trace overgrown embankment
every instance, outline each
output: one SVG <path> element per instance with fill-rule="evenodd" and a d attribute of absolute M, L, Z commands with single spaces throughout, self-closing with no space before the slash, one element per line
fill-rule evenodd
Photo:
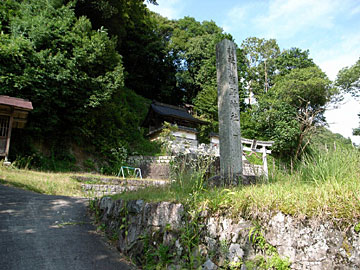
<path fill-rule="evenodd" d="M 147 203 L 142 200 L 113 200 L 109 197 L 104 197 L 92 205 L 96 213 L 97 220 L 111 239 L 115 241 L 119 251 L 131 257 L 135 263 L 145 269 L 200 269 L 244 269 L 272 269 L 357 269 L 360 265 L 359 224 L 343 229 L 339 228 L 331 221 L 319 222 L 315 219 L 300 220 L 280 212 L 270 218 L 267 223 L 262 225 L 253 219 L 245 219 L 240 215 L 231 218 L 219 213 L 214 214 L 202 209 L 191 209 L 186 205 L 167 202 Z"/>
<path fill-rule="evenodd" d="M 192 170 L 182 164 L 175 165 L 175 181 L 170 185 L 159 188 L 154 187 L 134 192 L 129 192 L 113 196 L 113 201 L 104 198 L 98 205 L 97 211 L 99 222 L 104 222 L 114 233 L 122 233 L 124 243 L 128 243 L 128 237 L 133 237 L 128 246 L 120 249 L 131 254 L 131 249 L 141 243 L 145 247 L 147 243 L 154 243 L 141 259 L 142 265 L 149 265 L 148 269 L 165 269 L 174 261 L 178 261 L 178 250 L 182 249 L 181 257 L 186 269 L 192 264 L 208 262 L 209 268 L 213 263 L 226 269 L 236 269 L 246 263 L 262 269 L 289 269 L 287 257 L 291 260 L 291 269 L 332 269 L 338 267 L 342 269 L 352 269 L 360 266 L 359 256 L 360 200 L 360 153 L 358 149 L 350 147 L 337 147 L 319 152 L 307 157 L 289 171 L 275 167 L 271 168 L 269 181 L 264 180 L 255 185 L 226 188 L 209 188 L 203 180 L 204 164 L 184 159 L 184 163 L 191 163 Z M 171 236 L 171 241 L 166 240 L 170 232 L 174 232 L 173 228 L 168 226 L 165 218 L 164 227 L 156 228 L 142 220 L 149 214 L 146 209 L 162 205 L 161 200 L 173 205 L 181 204 L 184 210 L 181 220 L 182 227 Z M 143 205 L 137 210 L 138 215 L 128 208 L 127 204 L 139 204 Z M 238 259 L 234 261 L 229 260 L 230 253 L 236 255 Z M 142 232 L 136 236 L 129 228 L 135 225 L 135 232 Z M 165 268 L 150 268 L 159 263 Z M 228 233 L 233 236 L 227 238 L 220 235 Z M 223 255 L 219 253 L 222 248 L 226 251 Z M 159 211 L 149 211 L 155 215 Z M 117 210 L 115 205 L 121 205 Z M 162 254 L 169 254 L 165 258 Z M 214 231 L 213 237 L 209 236 Z"/>
<path fill-rule="evenodd" d="M 170 185 L 159 188 L 153 188 L 120 194 L 113 197 L 128 200 L 142 199 L 148 202 L 168 201 L 189 204 L 193 208 L 202 208 L 213 213 L 224 212 L 229 216 L 236 216 L 240 214 L 244 217 L 266 221 L 272 213 L 281 212 L 300 219 L 309 218 L 315 218 L 319 220 L 332 220 L 341 225 L 351 224 L 360 219 L 360 149 L 349 147 L 339 147 L 335 149 L 330 149 L 304 157 L 302 161 L 291 169 L 287 170 L 279 166 L 271 167 L 268 180 L 260 179 L 256 185 L 252 185 L 226 188 L 209 188 L 203 178 L 207 163 L 201 160 L 197 162 L 186 157 L 174 167 L 173 179 L 178 179 Z M 188 166 L 184 166 L 187 162 Z"/>

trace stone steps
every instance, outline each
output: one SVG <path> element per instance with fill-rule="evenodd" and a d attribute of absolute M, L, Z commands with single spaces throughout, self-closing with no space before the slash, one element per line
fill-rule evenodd
<path fill-rule="evenodd" d="M 161 186 L 169 183 L 169 181 L 163 180 L 157 180 L 129 179 L 107 178 L 101 178 L 81 176 L 72 177 L 77 181 L 82 183 L 81 185 L 82 189 L 86 194 L 87 196 L 91 196 L 100 197 L 105 195 L 109 195 L 116 194 L 128 191 L 132 191 L 136 190 L 150 186 Z"/>

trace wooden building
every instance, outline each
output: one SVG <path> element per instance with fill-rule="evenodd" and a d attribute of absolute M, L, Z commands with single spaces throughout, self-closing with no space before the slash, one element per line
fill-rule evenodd
<path fill-rule="evenodd" d="M 164 121 L 174 125 L 177 125 L 178 129 L 172 134 L 179 140 L 186 140 L 193 146 L 197 145 L 197 126 L 207 123 L 203 121 L 194 117 L 188 112 L 186 108 L 179 107 L 158 102 L 154 101 L 150 106 L 148 113 L 142 125 L 144 127 L 148 128 L 148 136 L 150 140 L 154 140 L 158 139 L 161 132 L 164 126 Z"/>
<path fill-rule="evenodd" d="M 0 157 L 5 157 L 6 161 L 9 153 L 10 142 L 11 138 L 11 133 L 13 128 L 24 128 L 27 120 L 28 113 L 33 109 L 32 104 L 30 101 L 19 98 L 17 98 L 6 96 L 0 96 Z"/>

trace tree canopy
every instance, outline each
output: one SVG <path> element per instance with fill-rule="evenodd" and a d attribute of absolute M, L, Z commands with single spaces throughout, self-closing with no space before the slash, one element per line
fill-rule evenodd
<path fill-rule="evenodd" d="M 355 64 L 353 66 L 344 68 L 340 70 L 337 76 L 336 83 L 337 86 L 341 88 L 344 92 L 348 92 L 352 94 L 353 96 L 358 97 L 360 96 L 360 57 Z"/>
<path fill-rule="evenodd" d="M 309 56 L 309 52 L 296 48 L 281 51 L 274 39 L 266 40 L 253 37 L 245 40 L 242 44 L 243 51 L 246 59 L 246 66 L 244 80 L 245 91 L 247 92 L 249 106 L 242 114 L 242 131 L 244 136 L 275 141 L 273 148 L 274 152 L 284 158 L 293 157 L 297 158 L 303 151 L 313 130 L 315 125 L 324 124 L 325 120 L 323 115 L 326 103 L 329 102 L 335 91 L 331 86 L 331 82 Z"/>
<path fill-rule="evenodd" d="M 0 53 L 1 68 L 0 72 L 1 94 L 20 97 L 30 99 L 34 104 L 34 110 L 32 114 L 31 129 L 35 132 L 47 133 L 72 132 L 69 128 L 78 126 L 84 116 L 92 110 L 101 106 L 110 99 L 113 94 L 124 85 L 123 67 L 120 54 L 115 50 L 115 42 L 108 37 L 107 33 L 103 28 L 96 31 L 92 30 L 90 21 L 84 17 L 77 19 L 70 5 L 58 8 L 44 0 L 38 1 L 28 1 L 21 3 L 17 16 L 10 19 L 9 26 L 9 34 L 1 34 Z"/>
<path fill-rule="evenodd" d="M 124 69 L 122 61 L 122 57 L 116 49 L 116 38 L 110 38 L 105 28 L 93 30 L 90 20 L 84 16 L 76 17 L 72 2 L 64 5 L 44 0 L 28 0 L 16 5 L 9 5 L 9 9 L 16 6 L 16 10 L 11 9 L 8 14 L 8 21 L 0 35 L 0 94 L 28 99 L 32 101 L 34 109 L 30 114 L 27 129 L 18 136 L 14 132 L 14 140 L 18 137 L 19 141 L 13 145 L 24 145 L 23 141 L 28 141 L 28 145 L 33 145 L 28 139 L 43 140 L 56 158 L 64 158 L 64 153 L 72 142 L 96 147 L 96 151 L 107 155 L 112 148 L 122 145 L 126 146 L 135 141 L 143 140 L 141 133 L 136 127 L 142 120 L 139 115 L 144 116 L 148 102 L 142 101 L 141 96 L 136 99 L 128 97 L 133 95 L 124 88 Z M 21 153 L 30 154 L 33 150 L 27 148 L 13 151 L 14 154 Z M 135 109 L 142 108 L 141 112 L 131 113 L 132 104 L 141 104 Z M 132 132 L 131 137 L 126 131 Z"/>
<path fill-rule="evenodd" d="M 100 0 L 51 0 L 3 0 L 0 6 L 0 94 L 30 99 L 35 109 L 30 115 L 27 127 L 18 138 L 46 141 L 55 157 L 62 158 L 59 152 L 72 143 L 81 144 L 117 161 L 123 148 L 130 153 L 149 153 L 158 148 L 145 139 L 141 123 L 152 99 L 175 105 L 192 104 L 198 117 L 208 122 L 200 132 L 201 141 L 207 141 L 209 131 L 218 132 L 217 84 L 216 79 L 216 44 L 224 38 L 233 40 L 231 35 L 211 21 L 200 22 L 189 16 L 178 20 L 170 20 L 148 10 L 143 0 Z M 309 51 L 296 48 L 281 50 L 275 39 L 248 37 L 237 49 L 237 54 L 242 134 L 246 137 L 268 140 L 275 140 L 274 153 L 285 158 L 299 156 L 304 149 L 314 126 L 324 123 L 323 111 L 334 91 L 332 84 L 310 57 Z M 354 66 L 340 72 L 337 81 L 339 87 L 354 94 L 359 92 L 359 60 Z M 156 0 L 148 0 L 147 3 L 157 4 Z M 25 153 L 20 148 L 13 153 Z M 27 149 L 25 154 L 33 153 L 31 149 Z"/>

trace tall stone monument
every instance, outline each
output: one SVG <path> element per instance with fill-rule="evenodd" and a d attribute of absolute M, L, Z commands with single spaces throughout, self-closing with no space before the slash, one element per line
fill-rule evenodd
<path fill-rule="evenodd" d="M 242 150 L 240 124 L 238 82 L 237 68 L 236 49 L 235 44 L 229 40 L 225 39 L 217 44 L 216 48 L 217 70 L 218 110 L 220 145 L 220 175 L 224 184 L 229 185 L 238 185 L 242 174 Z"/>

